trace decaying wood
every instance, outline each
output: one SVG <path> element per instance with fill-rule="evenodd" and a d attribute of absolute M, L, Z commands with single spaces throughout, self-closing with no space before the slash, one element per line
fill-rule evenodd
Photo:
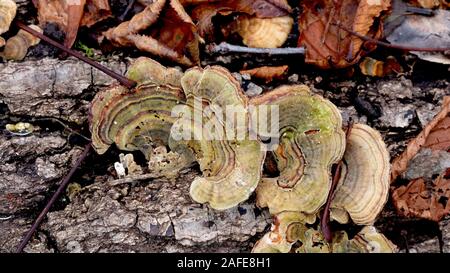
<path fill-rule="evenodd" d="M 111 187 L 107 182 L 98 182 L 92 185 L 63 210 L 49 213 L 47 223 L 42 227 L 53 235 L 62 252 L 132 251 L 142 251 L 141 247 L 146 247 L 145 251 L 152 251 L 152 239 L 165 239 L 172 244 L 161 247 L 158 251 L 182 251 L 186 247 L 194 247 L 241 242 L 242 247 L 249 246 L 249 240 L 259 232 L 263 232 L 269 222 L 269 217 L 267 213 L 259 211 L 254 204 L 246 203 L 234 208 L 222 212 L 214 211 L 205 206 L 195 203 L 189 196 L 189 184 L 198 173 L 192 171 L 180 176 L 175 183 L 160 179 L 151 183 L 143 183 L 133 186 L 126 184 Z M 210 246 L 208 251 L 215 251 Z M 237 248 L 228 248 L 232 251 Z"/>
<path fill-rule="evenodd" d="M 12 114 L 33 116 L 34 117 L 52 117 L 80 124 L 87 120 L 88 106 L 89 100 L 85 99 L 97 89 L 112 84 L 115 80 L 88 65 L 78 60 L 70 59 L 63 61 L 48 58 L 37 61 L 13 62 L 0 64 L 0 101 L 4 102 L 8 107 Z M 123 75 L 126 69 L 126 63 L 110 61 L 104 65 Z"/>

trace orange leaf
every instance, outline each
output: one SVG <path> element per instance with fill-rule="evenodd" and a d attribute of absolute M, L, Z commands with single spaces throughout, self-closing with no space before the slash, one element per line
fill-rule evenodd
<path fill-rule="evenodd" d="M 392 192 L 393 203 L 399 213 L 408 217 L 418 217 L 438 222 L 446 215 L 450 213 L 450 176 L 447 174 L 441 174 L 432 184 L 431 188 L 426 186 L 427 182 L 422 178 L 417 179 L 410 181 L 408 185 L 399 187 Z M 450 168 L 446 171 L 449 172 Z"/>
<path fill-rule="evenodd" d="M 264 66 L 247 70 L 241 70 L 240 73 L 243 74 L 248 74 L 256 78 L 262 79 L 267 83 L 268 83 L 276 79 L 282 79 L 286 74 L 288 70 L 288 66 L 286 65 L 282 65 L 284 66 L 274 66 L 276 67 Z"/>
<path fill-rule="evenodd" d="M 411 217 L 419 217 L 435 221 L 438 221 L 446 215 L 450 213 L 450 168 L 446 168 L 442 174 L 432 182 L 427 177 L 420 177 L 412 180 L 406 185 L 393 189 L 392 196 L 394 205 L 401 214 Z M 424 148 L 439 152 L 450 152 L 450 97 L 445 97 L 442 109 L 428 125 L 423 130 L 416 138 L 409 142 L 405 151 L 393 161 L 391 175 L 392 181 L 408 169 L 411 162 L 418 153 Z M 421 163 L 426 161 L 421 159 Z"/>
<path fill-rule="evenodd" d="M 87 0 L 79 0 L 75 1 L 68 1 L 67 9 L 68 19 L 66 27 L 66 35 L 65 39 L 64 44 L 66 47 L 71 48 L 77 36 L 78 31 L 84 12 L 84 8 L 86 1 Z"/>
<path fill-rule="evenodd" d="M 110 29 L 104 33 L 105 37 L 117 46 L 134 46 L 141 50 L 179 63 L 186 66 L 191 66 L 199 63 L 199 52 L 198 45 L 199 41 L 195 26 L 190 17 L 185 11 L 183 7 L 178 0 L 158 0 L 147 6 L 142 12 L 137 14 L 129 21 L 123 22 L 119 26 Z"/>
<path fill-rule="evenodd" d="M 298 42 L 299 46 L 306 46 L 306 52 L 305 61 L 323 68 L 330 68 L 332 67 L 341 68 L 349 66 L 359 61 L 360 57 L 367 51 L 373 50 L 375 46 L 371 45 L 367 48 L 363 47 L 364 42 L 359 38 L 350 34 L 344 30 L 339 25 L 352 30 L 359 34 L 373 38 L 379 38 L 382 34 L 382 25 L 378 23 L 381 13 L 389 8 L 390 4 L 390 0 L 345 0 L 341 1 L 325 0 L 314 1 L 310 0 L 306 0 L 302 2 L 303 12 L 299 18 L 300 37 Z"/>
<path fill-rule="evenodd" d="M 420 134 L 415 138 L 409 142 L 404 152 L 399 156 L 393 160 L 391 171 L 391 182 L 393 182 L 396 178 L 407 170 L 408 163 L 419 151 L 423 147 L 429 147 L 427 148 L 442 150 L 442 148 L 447 149 L 448 145 L 450 142 L 450 122 L 449 118 L 450 112 L 450 96 L 446 96 L 444 99 L 443 105 L 441 110 L 428 125 L 427 124 Z"/>

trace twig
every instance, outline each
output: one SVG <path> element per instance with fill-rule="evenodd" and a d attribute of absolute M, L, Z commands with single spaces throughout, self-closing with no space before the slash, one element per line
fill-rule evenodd
<path fill-rule="evenodd" d="M 148 174 L 134 175 L 126 176 L 126 177 L 110 181 L 106 182 L 108 186 L 112 187 L 124 184 L 127 184 L 139 181 L 142 181 L 150 179 L 157 179 L 164 178 L 164 176 L 158 174 L 152 173 L 146 173 Z"/>
<path fill-rule="evenodd" d="M 37 37 L 55 47 L 65 52 L 98 69 L 106 74 L 111 77 L 119 81 L 123 85 L 128 88 L 131 89 L 136 86 L 136 82 L 125 77 L 113 71 L 97 62 L 94 61 L 86 57 L 80 53 L 76 51 L 70 49 L 35 30 L 31 28 L 20 22 L 16 22 L 17 26 L 22 29 Z"/>
<path fill-rule="evenodd" d="M 340 28 L 357 37 L 365 41 L 367 41 L 383 47 L 396 49 L 408 51 L 412 51 L 431 52 L 443 52 L 450 51 L 450 48 L 432 48 L 414 47 L 396 44 L 394 44 L 383 42 L 379 40 L 362 35 L 338 23 L 332 23 L 335 25 Z"/>
<path fill-rule="evenodd" d="M 21 253 L 29 241 L 36 230 L 40 225 L 47 213 L 66 187 L 73 175 L 77 169 L 79 167 L 90 151 L 92 146 L 90 141 L 85 147 L 83 152 L 69 172 L 64 178 L 58 188 L 44 208 L 35 221 L 17 248 L 15 253 Z"/>
<path fill-rule="evenodd" d="M 329 243 L 331 242 L 333 237 L 332 234 L 329 224 L 330 220 L 330 210 L 331 202 L 333 199 L 336 188 L 341 176 L 342 166 L 343 162 L 341 159 L 336 166 L 333 177 L 331 186 L 324 210 L 322 215 L 320 224 L 323 235 L 326 241 Z M 350 135 L 353 124 L 353 123 L 350 119 L 346 132 L 346 141 L 348 141 L 349 135 Z"/>
<path fill-rule="evenodd" d="M 32 120 L 38 121 L 42 121 L 46 120 L 58 123 L 59 124 L 65 128 L 67 130 L 74 134 L 79 136 L 88 141 L 91 141 L 91 139 L 78 132 L 71 128 L 63 122 L 57 119 L 58 118 L 54 118 L 48 117 L 50 118 L 37 118 Z"/>
<path fill-rule="evenodd" d="M 230 44 L 225 42 L 223 42 L 217 45 L 215 44 L 211 44 L 206 47 L 207 52 L 211 54 L 218 53 L 224 54 L 227 53 L 243 53 L 258 54 L 281 55 L 301 55 L 305 54 L 305 48 L 301 47 L 291 48 L 292 47 L 280 48 L 254 48 L 235 45 Z"/>

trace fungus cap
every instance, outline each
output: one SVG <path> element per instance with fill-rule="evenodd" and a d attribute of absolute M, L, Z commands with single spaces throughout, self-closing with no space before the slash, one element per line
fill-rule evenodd
<path fill-rule="evenodd" d="M 331 185 L 331 166 L 339 161 L 344 153 L 345 145 L 345 135 L 342 129 L 342 119 L 338 109 L 329 101 L 318 95 L 311 94 L 307 86 L 301 85 L 280 87 L 261 96 L 251 99 L 251 105 L 275 105 L 279 107 L 279 146 L 273 151 L 280 173 L 278 178 L 264 178 L 257 189 L 257 204 L 261 207 L 268 207 L 271 213 L 275 214 L 285 211 L 298 211 L 308 214 L 315 214 L 326 201 Z"/>
<path fill-rule="evenodd" d="M 347 147 L 344 155 L 341 176 L 336 189 L 331 205 L 331 217 L 341 223 L 347 223 L 350 217 L 354 223 L 361 225 L 369 225 L 373 223 L 387 201 L 390 179 L 390 173 L 389 154 L 381 136 L 376 130 L 366 125 L 360 124 L 354 124 L 347 140 Z"/>

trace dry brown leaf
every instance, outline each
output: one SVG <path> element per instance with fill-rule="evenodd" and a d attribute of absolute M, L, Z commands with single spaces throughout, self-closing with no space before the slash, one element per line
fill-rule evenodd
<path fill-rule="evenodd" d="M 66 47 L 71 48 L 77 36 L 78 30 L 79 29 L 82 17 L 83 17 L 86 0 L 80 0 L 78 1 L 72 1 L 68 2 L 67 9 L 67 14 L 68 18 L 66 28 L 66 34 L 64 44 Z"/>
<path fill-rule="evenodd" d="M 442 109 L 428 125 L 423 130 L 416 138 L 409 142 L 405 152 L 393 161 L 391 177 L 392 181 L 400 175 L 406 172 L 412 179 L 407 185 L 393 189 L 392 196 L 394 205 L 397 209 L 399 213 L 409 217 L 418 217 L 438 221 L 450 212 L 450 170 L 447 156 L 450 151 L 450 96 L 444 98 Z M 431 176 L 433 172 L 440 174 L 436 180 Z M 417 160 L 416 156 L 422 155 L 423 159 Z M 424 151 L 432 151 L 427 155 Z M 427 163 L 433 165 L 426 167 Z M 437 158 L 439 162 L 433 162 Z M 418 165 L 414 161 L 420 161 Z M 438 155 L 443 153 L 444 157 Z M 443 171 L 439 168 L 444 167 Z"/>
<path fill-rule="evenodd" d="M 117 46 L 134 46 L 141 50 L 179 63 L 183 65 L 190 66 L 199 63 L 199 51 L 198 46 L 199 40 L 196 31 L 195 25 L 178 0 L 159 0 L 149 5 L 141 12 L 137 14 L 129 21 L 123 22 L 119 26 L 110 29 L 104 33 L 105 37 Z M 145 34 L 141 33 L 145 31 Z"/>
<path fill-rule="evenodd" d="M 81 21 L 81 25 L 84 26 L 90 27 L 100 21 L 104 19 L 109 17 L 111 14 L 110 8 L 108 0 L 94 0 L 96 1 L 87 0 L 85 6 L 85 11 Z"/>
<path fill-rule="evenodd" d="M 323 68 L 329 68 L 333 67 L 340 68 L 346 67 L 356 63 L 365 52 L 373 50 L 375 47 L 373 44 L 365 46 L 366 44 L 359 38 L 342 29 L 344 27 L 353 31 L 361 35 L 373 38 L 380 38 L 382 34 L 382 26 L 379 22 L 379 18 L 382 13 L 388 10 L 390 4 L 390 0 L 344 0 L 342 1 L 322 0 L 317 1 L 307 0 L 302 2 L 303 12 L 299 18 L 300 35 L 298 45 L 306 47 L 306 52 L 305 61 Z"/>
<path fill-rule="evenodd" d="M 400 175 L 407 171 L 408 163 L 419 151 L 423 147 L 427 147 L 433 149 L 443 150 L 450 142 L 450 122 L 449 118 L 450 110 L 450 96 L 446 96 L 443 101 L 443 105 L 441 110 L 427 126 L 422 131 L 416 138 L 409 142 L 404 152 L 392 161 L 391 176 L 391 184 Z"/>
<path fill-rule="evenodd" d="M 410 181 L 407 186 L 402 186 L 394 190 L 392 194 L 393 202 L 399 213 L 409 217 L 419 217 L 438 222 L 446 215 L 450 213 L 450 202 L 448 202 L 450 198 L 450 169 L 448 169 L 446 173 L 441 175 L 436 180 L 432 182 L 431 189 L 427 184 L 427 180 L 420 178 Z"/>
<path fill-rule="evenodd" d="M 268 66 L 264 66 L 251 69 L 247 70 L 241 70 L 240 73 L 243 74 L 248 74 L 253 77 L 256 78 L 261 79 L 268 83 L 276 79 L 281 79 L 285 77 L 288 70 L 288 66 L 286 65 L 282 65 L 284 66 L 273 66 L 275 67 Z"/>
<path fill-rule="evenodd" d="M 111 14 L 109 3 L 107 0 L 34 0 L 33 2 L 38 12 L 39 26 L 44 27 L 46 23 L 56 23 L 66 34 L 64 44 L 69 47 L 71 47 L 75 41 L 79 26 L 87 26 L 89 27 L 96 23 L 109 17 Z"/>
<path fill-rule="evenodd" d="M 197 22 L 198 29 L 200 36 L 201 36 L 209 40 L 213 40 L 213 29 L 212 18 L 219 14 L 222 15 L 228 15 L 232 13 L 243 13 L 249 15 L 253 15 L 259 18 L 271 18 L 290 15 L 291 9 L 286 0 L 229 0 L 227 1 L 217 1 L 217 2 L 201 4 L 195 7 L 192 12 L 192 19 Z"/>

